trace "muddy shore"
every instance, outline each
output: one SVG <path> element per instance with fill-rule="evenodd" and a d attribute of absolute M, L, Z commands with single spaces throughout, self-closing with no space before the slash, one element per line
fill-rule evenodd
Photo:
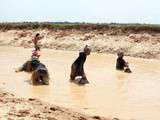
<path fill-rule="evenodd" d="M 77 112 L 73 112 L 72 110 L 60 107 L 43 102 L 37 99 L 31 98 L 27 99 L 19 98 L 16 97 L 12 94 L 0 90 L 0 119 L 3 120 L 110 120 L 108 119 L 97 116 L 88 116 Z M 115 120 L 117 119 L 115 118 L 114 118 Z"/>
<path fill-rule="evenodd" d="M 40 42 L 39 44 L 40 44 L 42 48 L 46 48 L 60 50 L 70 50 L 75 51 L 79 50 L 87 44 L 91 46 L 93 52 L 104 53 L 108 53 L 115 54 L 120 50 L 124 51 L 127 56 L 146 58 L 152 58 L 159 59 L 160 57 L 160 33 L 156 32 L 147 32 L 143 31 L 139 32 L 129 32 L 125 33 L 120 30 L 99 30 L 101 31 L 96 30 L 92 30 L 88 31 L 71 29 L 72 30 L 59 30 L 39 29 L 35 29 L 31 30 L 25 29 L 21 29 L 23 30 L 0 30 L 0 45 L 3 46 L 12 46 L 21 47 L 19 46 L 28 47 L 33 47 L 33 45 L 32 40 L 36 33 L 40 33 L 43 37 Z"/>

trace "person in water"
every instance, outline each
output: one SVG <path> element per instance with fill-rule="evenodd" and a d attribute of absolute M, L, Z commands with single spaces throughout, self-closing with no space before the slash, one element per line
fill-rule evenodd
<path fill-rule="evenodd" d="M 118 52 L 117 56 L 118 56 L 116 63 L 116 68 L 117 70 L 121 70 L 125 72 L 131 73 L 131 71 L 129 67 L 128 62 L 127 62 L 123 59 L 124 55 L 124 53 L 122 52 Z"/>
<path fill-rule="evenodd" d="M 25 62 L 22 66 L 15 70 L 15 72 L 19 72 L 23 71 L 28 72 L 33 72 L 31 71 L 35 70 L 35 68 L 39 65 L 40 61 L 39 62 L 40 53 L 40 49 L 37 45 L 35 48 L 36 49 L 32 51 L 31 59 Z"/>
<path fill-rule="evenodd" d="M 87 80 L 88 81 L 86 75 L 84 71 L 84 64 L 88 55 L 90 55 L 91 49 L 87 46 L 89 45 L 86 45 L 82 52 L 79 53 L 79 57 L 75 60 L 71 67 L 70 81 L 72 81 L 70 82 L 74 81 L 77 76 L 81 76 L 81 80 L 85 81 L 87 84 L 88 82 L 86 82 Z"/>
<path fill-rule="evenodd" d="M 15 72 L 23 72 L 21 71 L 29 72 L 29 73 L 33 71 L 39 66 L 40 62 L 37 57 L 32 57 L 32 58 L 26 61 L 22 66 L 15 70 Z"/>
<path fill-rule="evenodd" d="M 48 70 L 44 64 L 40 62 L 38 58 L 35 56 L 33 57 L 29 60 L 25 62 L 22 66 L 18 68 L 15 72 L 20 72 L 24 71 L 25 72 L 32 73 L 32 75 L 31 79 L 33 83 L 34 84 L 41 83 L 45 85 L 48 85 L 49 83 L 49 75 Z"/>
<path fill-rule="evenodd" d="M 37 62 L 40 60 L 37 60 L 36 57 L 34 62 L 32 58 L 32 64 L 33 70 L 32 74 L 31 79 L 33 83 L 33 84 L 37 84 L 38 82 L 38 84 L 41 83 L 44 85 L 49 85 L 49 78 L 50 80 L 48 70 L 44 64 L 40 62 Z"/>

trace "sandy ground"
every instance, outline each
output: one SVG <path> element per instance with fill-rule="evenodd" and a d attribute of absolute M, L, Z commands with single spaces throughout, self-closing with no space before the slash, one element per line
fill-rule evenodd
<path fill-rule="evenodd" d="M 98 30 L 92 31 L 88 31 L 68 30 L 59 30 L 55 31 L 46 29 L 41 30 L 37 29 L 38 30 L 18 30 L 0 31 L 0 45 L 22 46 L 27 47 L 31 47 L 33 46 L 32 39 L 36 33 L 40 33 L 43 37 L 43 39 L 41 39 L 40 43 L 43 48 L 49 48 L 63 50 L 78 50 L 85 46 L 87 44 L 91 46 L 93 52 L 102 52 L 115 54 L 116 52 L 120 50 L 124 51 L 126 55 L 135 57 L 150 58 L 160 58 L 160 34 L 158 33 L 141 32 L 137 33 L 123 33 L 120 31 L 96 31 Z"/>
<path fill-rule="evenodd" d="M 60 107 L 53 105 L 48 104 L 37 99 L 31 98 L 27 99 L 17 98 L 12 94 L 10 94 L 6 92 L 2 92 L 2 90 L 0 90 L 0 119 L 3 120 L 110 120 L 98 116 L 94 116 L 90 117 L 86 115 L 81 114 L 65 108 Z M 118 120 L 117 118 L 113 118 L 113 120 Z"/>

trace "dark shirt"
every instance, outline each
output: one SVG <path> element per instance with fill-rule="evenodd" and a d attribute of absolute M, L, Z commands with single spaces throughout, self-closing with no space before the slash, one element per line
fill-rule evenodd
<path fill-rule="evenodd" d="M 40 64 L 40 61 L 37 59 L 33 59 L 31 62 L 31 64 L 34 71 Z"/>
<path fill-rule="evenodd" d="M 80 76 L 84 74 L 84 64 L 86 60 L 87 55 L 83 52 L 81 52 L 80 51 L 79 56 L 75 61 L 73 64 L 75 67 L 75 72 L 76 76 Z"/>
<path fill-rule="evenodd" d="M 48 74 L 48 71 L 45 65 L 41 63 L 39 63 L 38 67 L 36 68 L 36 72 L 37 71 L 41 74 Z"/>
<path fill-rule="evenodd" d="M 84 52 L 80 52 L 79 55 L 79 57 L 75 60 L 74 64 L 75 63 L 79 65 L 83 65 L 86 60 L 86 54 Z"/>
<path fill-rule="evenodd" d="M 117 70 L 124 70 L 124 67 L 126 67 L 126 63 L 124 59 L 122 58 L 117 58 L 116 67 Z"/>

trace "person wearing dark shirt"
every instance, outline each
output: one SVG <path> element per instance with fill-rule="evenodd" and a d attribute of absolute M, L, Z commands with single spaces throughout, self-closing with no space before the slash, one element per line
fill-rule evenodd
<path fill-rule="evenodd" d="M 22 66 L 15 70 L 17 71 L 14 72 L 22 72 L 23 71 L 28 72 L 32 72 L 33 71 L 39 66 L 40 62 L 38 59 L 39 58 L 31 58 L 31 59 L 25 62 Z"/>
<path fill-rule="evenodd" d="M 80 76 L 81 76 L 83 80 L 87 80 L 84 70 L 84 64 L 88 55 L 90 55 L 91 50 L 90 49 L 87 45 L 86 45 L 82 53 L 81 51 L 79 54 L 79 57 L 75 60 L 71 67 L 71 69 L 70 80 L 73 81 L 75 80 L 75 77 Z"/>
<path fill-rule="evenodd" d="M 117 54 L 118 56 L 116 63 L 116 69 L 119 70 L 124 70 L 124 72 L 132 73 L 131 72 L 131 71 L 129 67 L 127 62 L 123 59 L 124 55 L 124 53 L 122 52 L 120 52 Z"/>
<path fill-rule="evenodd" d="M 29 60 L 23 64 L 20 68 L 19 68 L 14 72 L 23 72 L 21 71 L 32 73 L 32 75 L 31 79 L 33 83 L 33 84 L 38 83 L 42 83 L 44 85 L 49 85 L 49 75 L 48 70 L 45 65 L 38 60 L 38 58 L 31 58 L 31 60 Z"/>

